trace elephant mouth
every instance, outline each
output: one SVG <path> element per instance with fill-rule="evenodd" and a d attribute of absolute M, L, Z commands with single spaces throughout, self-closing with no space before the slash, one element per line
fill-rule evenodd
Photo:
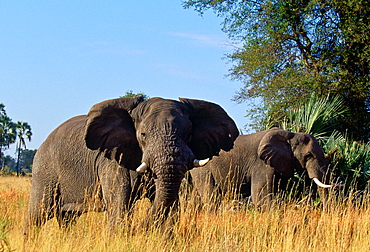
<path fill-rule="evenodd" d="M 210 159 L 208 158 L 206 159 L 201 160 L 197 159 L 194 159 L 193 162 L 193 167 L 200 167 L 204 166 L 208 163 Z M 148 165 L 144 162 L 142 162 L 140 166 L 137 166 L 139 167 L 135 170 L 139 173 L 145 173 L 146 169 L 147 171 Z"/>

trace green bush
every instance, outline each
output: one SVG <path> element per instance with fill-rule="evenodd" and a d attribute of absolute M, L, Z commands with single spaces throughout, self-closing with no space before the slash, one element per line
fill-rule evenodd
<path fill-rule="evenodd" d="M 324 149 L 330 162 L 333 167 L 334 177 L 340 179 L 341 183 L 345 183 L 347 188 L 352 188 L 356 190 L 364 190 L 366 187 L 370 178 L 370 143 L 359 142 L 350 140 L 346 137 L 344 137 L 337 133 L 335 133 L 327 140 L 325 146 L 324 144 Z"/>

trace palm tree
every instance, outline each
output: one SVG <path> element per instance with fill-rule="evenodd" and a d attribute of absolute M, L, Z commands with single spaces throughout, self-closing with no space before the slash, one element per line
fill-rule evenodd
<path fill-rule="evenodd" d="M 25 138 L 31 141 L 32 131 L 31 133 L 31 128 L 29 124 L 25 122 L 18 121 L 18 122 L 16 125 L 17 132 L 17 136 L 19 140 L 18 150 L 17 161 L 16 169 L 17 173 L 17 176 L 19 176 L 19 172 L 20 154 L 22 146 L 26 147 Z"/>

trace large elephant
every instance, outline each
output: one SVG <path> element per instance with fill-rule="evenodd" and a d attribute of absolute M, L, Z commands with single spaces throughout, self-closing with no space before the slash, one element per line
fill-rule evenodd
<path fill-rule="evenodd" d="M 180 184 L 186 172 L 196 166 L 204 165 L 204 160 L 218 154 L 221 149 L 227 151 L 231 149 L 238 133 L 235 123 L 219 105 L 206 101 L 182 98 L 178 101 L 160 98 L 152 98 L 145 101 L 140 97 L 122 98 L 104 101 L 93 106 L 87 115 L 78 116 L 68 120 L 55 129 L 47 138 L 39 148 L 34 159 L 32 184 L 28 220 L 30 225 L 41 225 L 54 216 L 62 227 L 72 219 L 89 210 L 101 211 L 107 210 L 110 224 L 115 225 L 130 207 L 132 193 L 135 189 L 130 181 L 130 170 L 143 172 L 147 169 L 153 177 L 156 189 L 150 216 L 166 216 L 171 208 L 176 206 Z"/>
<path fill-rule="evenodd" d="M 199 193 L 204 203 L 214 202 L 215 197 L 221 192 L 224 193 L 229 192 L 237 194 L 235 195 L 251 196 L 254 204 L 259 207 L 265 209 L 270 208 L 274 192 L 275 194 L 278 189 L 285 189 L 288 179 L 293 177 L 295 171 L 300 172 L 306 169 L 310 178 L 311 178 L 321 187 L 330 187 L 333 185 L 327 185 L 328 173 L 328 163 L 324 156 L 324 152 L 314 137 L 309 134 L 291 132 L 276 128 L 271 129 L 252 134 L 238 136 L 234 144 L 234 148 L 229 152 L 225 152 L 221 151 L 219 156 L 214 158 L 201 169 L 194 169 L 190 172 L 195 187 Z"/>

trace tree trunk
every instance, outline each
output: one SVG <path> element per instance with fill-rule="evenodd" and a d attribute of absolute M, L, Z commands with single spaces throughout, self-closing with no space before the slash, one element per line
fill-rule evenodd
<path fill-rule="evenodd" d="M 19 144 L 17 156 L 17 163 L 16 167 L 17 177 L 19 176 L 19 168 L 20 154 L 21 146 L 21 142 L 20 140 Z"/>

